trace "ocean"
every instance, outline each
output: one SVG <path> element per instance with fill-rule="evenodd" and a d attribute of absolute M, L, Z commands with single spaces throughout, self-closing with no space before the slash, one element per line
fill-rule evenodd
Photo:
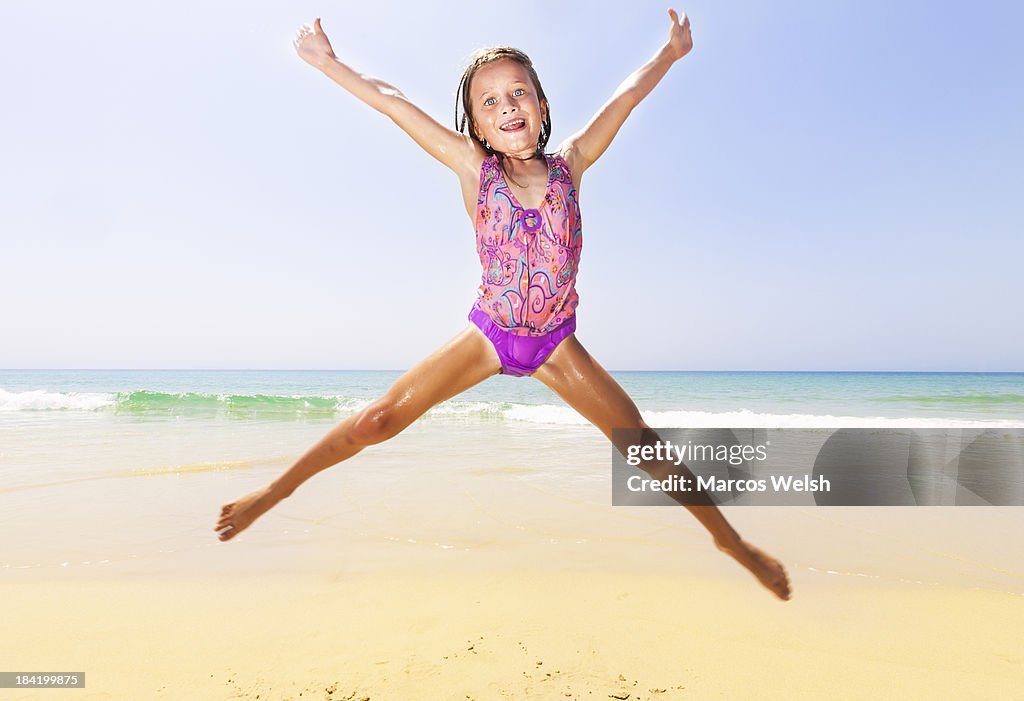
<path fill-rule="evenodd" d="M 924 425 L 944 426 L 968 422 L 1004 425 L 1024 420 L 1024 373 L 734 372 L 682 372 L 632 371 L 611 373 L 634 400 L 651 426 L 685 426 L 712 419 L 712 425 L 733 426 L 739 421 L 775 426 L 888 424 L 909 419 Z M 0 370 L 0 415 L 16 425 L 18 416 L 54 421 L 84 411 L 106 416 L 291 421 L 313 418 L 341 418 L 383 394 L 401 373 L 397 371 L 163 370 Z M 547 424 L 578 424 L 584 421 L 540 383 L 531 379 L 496 376 L 433 409 L 426 418 L 443 416 Z"/>
<path fill-rule="evenodd" d="M 326 552 L 351 568 L 385 567 L 477 552 L 504 562 L 518 553 L 537 558 L 560 542 L 558 566 L 594 567 L 601 560 L 592 548 L 628 541 L 638 562 L 665 549 L 667 533 L 701 534 L 699 525 L 682 510 L 611 508 L 611 448 L 605 437 L 537 380 L 497 376 L 436 407 L 394 439 L 366 449 L 344 464 L 320 473 L 230 543 L 217 542 L 213 527 L 221 505 L 271 481 L 339 421 L 382 395 L 401 373 L 397 371 L 164 370 L 0 370 L 0 569 L 50 576 L 64 572 L 174 575 L 221 568 L 250 571 L 322 567 Z M 1024 373 L 722 372 L 612 372 L 652 427 L 1024 427 Z M 750 521 L 782 539 L 797 515 L 816 533 L 829 509 L 790 510 L 784 519 Z M 953 526 L 923 506 L 893 528 L 899 530 L 915 519 L 931 518 L 934 539 L 947 538 Z M 964 519 L 1003 519 L 1019 524 L 1017 511 L 983 508 L 987 516 L 961 509 Z M 807 571 L 830 571 L 828 563 L 805 554 Z M 950 559 L 936 556 L 929 571 L 949 574 Z M 873 561 L 866 554 L 851 573 L 872 573 Z M 872 551 L 895 547 L 888 530 Z M 750 520 L 758 507 L 739 508 L 739 520 Z M 842 538 L 854 538 L 857 529 L 835 526 Z M 889 571 L 878 576 L 913 576 Z M 847 516 L 828 516 L 835 525 Z"/>

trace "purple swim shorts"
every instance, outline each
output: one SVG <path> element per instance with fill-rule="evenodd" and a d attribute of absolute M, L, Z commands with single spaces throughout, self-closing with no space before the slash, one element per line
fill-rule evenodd
<path fill-rule="evenodd" d="M 492 343 L 501 361 L 503 374 L 514 376 L 528 376 L 537 370 L 545 361 L 563 339 L 572 334 L 576 328 L 576 318 L 575 314 L 558 328 L 546 334 L 538 336 L 515 335 L 497 326 L 485 312 L 474 305 L 467 318 L 476 325 Z"/>

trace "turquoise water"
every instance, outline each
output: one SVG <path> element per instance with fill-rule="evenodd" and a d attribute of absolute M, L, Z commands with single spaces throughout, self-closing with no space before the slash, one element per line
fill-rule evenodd
<path fill-rule="evenodd" d="M 612 373 L 652 425 L 670 426 L 712 422 L 717 417 L 727 426 L 746 417 L 759 423 L 784 425 L 835 424 L 839 418 L 889 420 L 919 419 L 926 424 L 963 421 L 1004 423 L 1024 421 L 1024 373 L 635 372 Z M 81 370 L 0 370 L 0 416 L 55 414 L 97 412 L 102 414 L 276 420 L 345 416 L 383 394 L 402 373 L 395 371 L 325 371 Z M 559 424 L 577 424 L 582 420 L 557 396 L 535 379 L 496 376 L 447 402 L 429 414 Z"/>

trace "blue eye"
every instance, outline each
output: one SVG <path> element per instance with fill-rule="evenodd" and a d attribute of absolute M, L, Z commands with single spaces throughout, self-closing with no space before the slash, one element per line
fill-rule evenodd
<path fill-rule="evenodd" d="M 513 93 L 514 96 L 518 96 L 521 94 L 525 94 L 525 90 L 521 88 L 517 88 Z"/>
<path fill-rule="evenodd" d="M 487 98 L 484 103 L 485 106 L 489 106 L 494 103 L 495 99 L 496 98 L 490 97 L 492 98 Z"/>

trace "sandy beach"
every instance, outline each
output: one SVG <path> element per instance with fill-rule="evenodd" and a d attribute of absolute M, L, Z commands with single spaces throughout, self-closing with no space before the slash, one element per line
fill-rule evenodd
<path fill-rule="evenodd" d="M 0 690 L 2 699 L 332 699 L 385 701 L 527 699 L 1012 699 L 1024 680 L 1024 531 L 1020 507 L 724 507 L 739 533 L 785 563 L 793 586 L 793 600 L 781 603 L 713 545 L 703 528 L 681 507 L 611 506 L 611 447 L 595 428 L 561 419 L 565 411 L 540 404 L 488 403 L 443 408 L 386 443 L 369 448 L 345 465 L 320 473 L 231 542 L 218 542 L 213 527 L 222 504 L 266 483 L 331 425 L 334 418 L 212 415 L 199 410 L 17 412 L 4 418 L 0 465 L 5 470 L 0 492 L 0 610 L 6 634 L 0 638 L 1 672 L 85 672 L 85 689 Z"/>
<path fill-rule="evenodd" d="M 5 627 L 19 634 L 4 637 L 0 653 L 8 668 L 86 669 L 86 690 L 5 691 L 5 699 L 175 699 L 644 699 L 985 699 L 1010 698 L 1019 689 L 1024 663 L 1018 642 L 1024 614 L 1022 597 L 997 592 L 796 575 L 796 599 L 781 605 L 742 578 L 716 579 L 606 572 L 523 571 L 441 574 L 412 571 L 353 577 L 224 577 L 216 579 L 14 582 L 5 587 Z"/>
<path fill-rule="evenodd" d="M 347 538 L 344 521 L 317 514 L 318 490 L 281 505 L 232 543 L 156 551 L 150 556 L 98 564 L 5 571 L 2 613 L 8 632 L 0 644 L 0 656 L 9 670 L 85 671 L 85 690 L 4 691 L 3 699 L 46 699 L 285 699 L 461 700 L 516 699 L 1011 699 L 1024 674 L 1018 634 L 1024 625 L 1024 573 L 1018 510 L 1012 508 L 822 509 L 731 507 L 729 517 L 739 530 L 786 562 L 795 591 L 792 601 L 781 603 L 717 550 L 681 508 L 614 508 L 597 504 L 599 489 L 575 503 L 537 490 L 512 473 L 455 479 L 466 507 L 462 514 L 436 507 L 355 511 Z M 497 483 L 505 487 L 502 501 L 484 500 Z M 322 489 L 330 494 L 335 475 L 324 475 Z"/>

